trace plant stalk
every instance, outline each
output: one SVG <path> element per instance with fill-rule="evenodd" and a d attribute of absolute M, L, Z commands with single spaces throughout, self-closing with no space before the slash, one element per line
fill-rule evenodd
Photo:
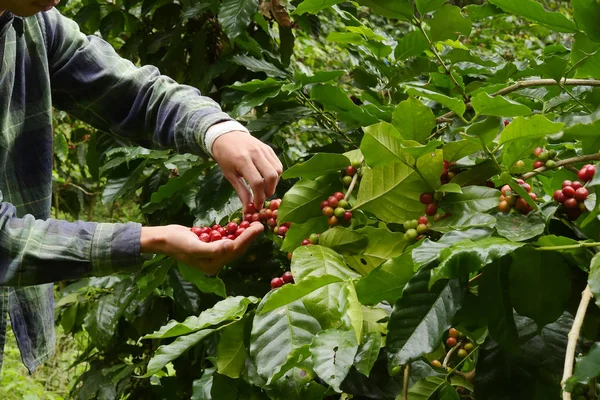
<path fill-rule="evenodd" d="M 557 167 L 566 166 L 579 162 L 594 161 L 600 160 L 600 153 L 596 153 L 598 154 L 593 154 L 575 157 L 570 158 L 562 160 L 556 162 Z M 536 175 L 536 174 L 544 172 L 549 169 L 544 166 L 522 175 L 522 179 L 525 180 L 529 179 Z"/>
<path fill-rule="evenodd" d="M 403 395 L 402 399 L 404 400 L 408 400 L 408 387 L 410 372 L 410 364 L 407 364 L 404 369 L 403 391 Z"/>

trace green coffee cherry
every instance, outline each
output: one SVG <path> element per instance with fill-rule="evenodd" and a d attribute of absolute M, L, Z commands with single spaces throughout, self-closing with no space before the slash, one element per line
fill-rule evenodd
<path fill-rule="evenodd" d="M 553 160 L 549 160 L 545 162 L 545 164 L 546 168 L 551 169 L 555 169 L 557 166 L 556 162 Z"/>

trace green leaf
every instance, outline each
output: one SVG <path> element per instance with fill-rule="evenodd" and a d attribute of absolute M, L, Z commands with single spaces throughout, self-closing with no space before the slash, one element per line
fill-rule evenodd
<path fill-rule="evenodd" d="M 564 124 L 559 122 L 551 122 L 545 115 L 538 114 L 528 118 L 520 117 L 515 118 L 508 126 L 507 125 L 500 135 L 499 144 L 506 144 L 512 141 L 519 140 L 523 138 L 537 138 L 560 132 L 564 128 Z"/>
<path fill-rule="evenodd" d="M 327 198 L 325 194 L 335 192 L 334 188 L 340 184 L 336 176 L 335 179 L 326 178 L 322 178 L 315 180 L 303 179 L 296 183 L 284 196 L 278 211 L 278 222 L 284 222 L 303 223 L 309 219 L 320 215 L 320 203 Z"/>
<path fill-rule="evenodd" d="M 161 345 L 156 351 L 150 360 L 148 364 L 146 373 L 140 377 L 145 378 L 150 377 L 160 371 L 165 365 L 181 356 L 185 352 L 196 345 L 202 340 L 217 330 L 215 329 L 204 329 L 184 336 L 180 336 L 171 343 L 166 345 Z M 220 327 L 223 328 L 228 325 L 224 325 Z"/>
<path fill-rule="evenodd" d="M 65 162 L 67 160 L 69 148 L 68 150 L 68 144 L 67 139 L 65 135 L 61 133 L 57 133 L 54 137 L 54 151 L 56 155 L 61 162 Z"/>
<path fill-rule="evenodd" d="M 573 46 L 571 50 L 571 62 L 573 65 L 577 65 L 576 72 L 574 77 L 581 78 L 596 78 L 600 72 L 600 44 L 591 40 L 585 35 L 581 33 L 577 33 L 574 38 Z"/>
<path fill-rule="evenodd" d="M 340 277 L 329 275 L 323 275 L 319 276 L 312 276 L 304 278 L 301 282 L 293 284 L 287 284 L 277 290 L 269 297 L 268 301 L 263 302 L 259 312 L 260 314 L 268 312 L 293 302 L 307 295 L 324 286 L 334 283 L 343 281 Z"/>
<path fill-rule="evenodd" d="M 399 38 L 398 43 L 395 49 L 394 54 L 396 60 L 404 61 L 411 57 L 417 56 L 421 54 L 430 47 L 429 46 L 423 34 L 420 31 L 416 30 L 410 32 Z"/>
<path fill-rule="evenodd" d="M 510 286 L 509 281 L 509 276 L 510 260 L 506 258 L 497 261 L 484 269 L 479 281 L 479 288 L 478 292 L 481 303 L 481 307 L 485 309 L 488 322 L 488 327 L 491 337 L 499 343 L 504 349 L 515 352 L 518 350 L 519 345 L 518 338 L 519 338 L 513 315 L 513 308 L 511 303 L 509 290 Z"/>
<path fill-rule="evenodd" d="M 352 366 L 358 347 L 354 332 L 335 329 L 328 329 L 317 334 L 310 347 L 313 363 L 313 367 L 318 376 L 329 385 L 337 392 L 341 392 L 340 386 L 342 382 L 346 377 Z"/>
<path fill-rule="evenodd" d="M 378 118 L 370 114 L 363 108 L 357 105 L 350 99 L 349 94 L 340 88 L 329 84 L 320 84 L 315 86 L 311 89 L 310 98 L 322 104 L 327 111 L 337 112 L 341 119 L 357 122 L 362 126 L 367 126 L 379 122 Z"/>
<path fill-rule="evenodd" d="M 200 379 L 195 380 L 193 383 L 193 392 L 191 400 L 212 400 L 211 393 L 212 386 L 213 382 L 213 375 L 216 369 L 212 368 L 206 368 Z"/>
<path fill-rule="evenodd" d="M 556 321 L 563 313 L 568 304 L 571 291 L 571 275 L 569 266 L 555 253 L 548 251 L 538 251 L 528 248 L 514 253 L 509 275 L 510 285 L 510 296 L 512 305 L 519 315 L 523 315 L 532 318 L 536 323 L 538 327 L 542 327 L 549 323 Z"/>
<path fill-rule="evenodd" d="M 443 150 L 444 160 L 452 162 L 453 161 L 457 161 L 464 157 L 471 155 L 479 151 L 484 150 L 480 141 L 475 139 L 470 138 L 466 140 L 460 140 L 453 142 L 448 143 L 444 145 Z"/>
<path fill-rule="evenodd" d="M 373 332 L 365 334 L 362 343 L 359 347 L 356 355 L 354 359 L 354 365 L 358 372 L 368 377 L 374 365 L 377 360 L 383 343 L 381 334 L 378 332 Z"/>
<path fill-rule="evenodd" d="M 274 87 L 281 87 L 285 81 L 282 81 L 271 78 L 268 78 L 263 80 L 259 79 L 254 79 L 250 81 L 246 82 L 236 82 L 232 85 L 229 86 L 230 88 L 241 91 L 250 93 L 258 90 L 263 89 Z"/>
<path fill-rule="evenodd" d="M 587 34 L 589 38 L 597 42 L 600 42 L 600 28 L 597 23 L 600 19 L 600 4 L 594 0 L 572 0 L 573 13 L 576 24 L 581 29 Z"/>
<path fill-rule="evenodd" d="M 451 193 L 445 196 L 439 205 L 447 212 L 455 213 L 464 212 L 484 212 L 498 206 L 500 194 L 498 190 L 481 186 L 468 186 L 463 188 L 463 193 L 461 194 Z"/>
<path fill-rule="evenodd" d="M 415 0 L 416 7 L 420 14 L 424 15 L 430 12 L 434 11 L 444 4 L 447 0 Z"/>
<path fill-rule="evenodd" d="M 282 364 L 274 375 L 270 379 L 268 383 L 270 384 L 276 381 L 284 376 L 287 372 L 296 367 L 302 364 L 303 362 L 311 357 L 310 350 L 310 345 L 307 344 L 300 347 L 296 348 L 289 353 L 284 364 Z"/>
<path fill-rule="evenodd" d="M 443 378 L 435 376 L 429 376 L 424 378 L 420 378 L 414 385 L 409 388 L 408 393 L 408 400 L 427 400 L 432 399 L 435 393 L 445 384 L 445 380 Z"/>
<path fill-rule="evenodd" d="M 523 245 L 522 243 L 515 243 L 499 237 L 490 237 L 475 241 L 467 240 L 459 242 L 446 249 L 441 250 L 439 255 L 440 265 L 432 270 L 430 284 L 431 285 L 441 279 L 461 278 L 466 276 L 472 272 L 476 272 L 487 265 L 500 258 L 515 251 Z"/>
<path fill-rule="evenodd" d="M 319 244 L 323 246 L 328 247 L 342 254 L 357 254 L 364 250 L 369 242 L 369 240 L 367 236 L 358 232 L 341 227 L 336 227 L 327 230 L 319 237 Z"/>
<path fill-rule="evenodd" d="M 590 379 L 597 377 L 600 373 L 600 343 L 596 342 L 592 346 L 586 355 L 580 358 L 578 358 L 575 366 L 575 370 L 572 378 L 577 382 L 587 384 Z"/>
<path fill-rule="evenodd" d="M 519 213 L 510 213 L 508 214 L 500 213 L 496 215 L 496 227 L 498 234 L 512 241 L 523 241 L 531 239 L 543 233 L 546 226 L 544 218 L 542 214 L 538 212 L 532 212 L 527 215 L 523 215 Z"/>
<path fill-rule="evenodd" d="M 596 304 L 600 306 L 600 253 L 596 253 L 592 259 L 590 263 L 590 270 L 588 278 L 588 282 L 590 289 L 596 300 Z"/>
<path fill-rule="evenodd" d="M 442 220 L 431 225 L 430 229 L 437 232 L 446 233 L 458 230 L 462 230 L 481 227 L 493 228 L 496 224 L 496 218 L 493 216 L 485 213 L 469 212 L 459 212 L 443 219 Z"/>
<path fill-rule="evenodd" d="M 203 173 L 203 168 L 191 168 L 184 173 L 183 176 L 171 178 L 167 182 L 167 183 L 159 187 L 158 190 L 152 193 L 150 202 L 152 203 L 159 204 L 164 202 L 184 190 L 190 183 L 195 181 Z"/>
<path fill-rule="evenodd" d="M 148 164 L 148 160 L 143 160 L 133 171 L 122 177 L 116 178 L 109 178 L 102 194 L 102 203 L 105 204 L 111 203 L 120 198 L 128 192 L 134 190 L 137 186 L 138 182 L 142 177 L 142 175 Z"/>
<path fill-rule="evenodd" d="M 400 232 L 391 232 L 387 229 L 370 227 L 364 227 L 357 231 L 361 234 L 365 235 L 368 239 L 368 243 L 366 248 L 361 254 L 344 257 L 347 263 L 362 274 L 366 275 L 376 267 L 389 259 L 401 255 L 407 243 L 404 238 L 404 234 Z"/>
<path fill-rule="evenodd" d="M 396 301 L 388 324 L 388 333 L 386 343 L 390 368 L 399 365 L 404 365 L 436 349 L 439 345 L 443 335 L 451 327 L 452 319 L 460 307 L 463 291 L 458 280 L 451 280 L 443 285 L 436 285 L 432 290 L 428 290 L 429 270 L 423 269 L 413 276 L 407 284 L 401 298 Z"/>
<path fill-rule="evenodd" d="M 435 13 L 432 19 L 427 21 L 427 22 L 431 29 L 430 36 L 433 41 L 440 41 L 449 39 L 454 41 L 460 35 L 468 36 L 470 34 L 472 25 L 470 20 L 462 15 L 459 7 L 450 5 L 442 5 Z"/>
<path fill-rule="evenodd" d="M 388 164 L 400 162 L 410 165 L 414 165 L 414 157 L 405 151 L 403 147 L 404 140 L 394 126 L 386 122 L 381 122 L 363 129 L 365 133 L 361 142 L 360 149 L 365 158 L 366 163 L 371 167 L 376 167 Z"/>
<path fill-rule="evenodd" d="M 411 87 L 406 90 L 407 94 L 414 96 L 421 96 L 435 101 L 455 112 L 460 116 L 462 116 L 466 109 L 465 103 L 460 99 L 447 96 L 440 93 L 436 92 L 420 87 Z"/>
<path fill-rule="evenodd" d="M 411 96 L 406 100 L 400 102 L 393 112 L 392 121 L 393 125 L 404 139 L 414 140 L 421 143 L 425 143 L 432 132 L 436 125 L 435 117 L 431 109 L 418 100 Z"/>
<path fill-rule="evenodd" d="M 317 153 L 307 161 L 296 164 L 284 172 L 282 176 L 283 179 L 297 178 L 314 179 L 330 173 L 338 173 L 349 165 L 351 164 L 348 158 L 342 154 L 328 153 Z"/>
<path fill-rule="evenodd" d="M 355 334 L 355 339 L 359 345 L 361 342 L 363 331 L 363 317 L 362 306 L 358 299 L 354 283 L 351 281 L 344 284 L 339 294 L 338 303 L 344 325 L 352 329 Z"/>
<path fill-rule="evenodd" d="M 518 15 L 538 23 L 558 32 L 574 33 L 577 32 L 577 28 L 573 22 L 564 15 L 558 12 L 550 12 L 545 10 L 543 6 L 539 2 L 532 0 L 489 0 L 492 4 L 511 14 Z"/>
<path fill-rule="evenodd" d="M 330 32 L 326 39 L 331 42 L 351 44 L 358 45 L 364 42 L 364 39 L 361 34 L 349 32 Z"/>
<path fill-rule="evenodd" d="M 287 356 L 294 350 L 312 342 L 314 337 L 321 329 L 319 323 L 307 310 L 300 300 L 275 310 L 267 313 L 256 315 L 253 321 L 250 346 L 250 354 L 257 368 L 258 374 L 267 379 L 271 378 L 287 360 Z M 267 301 L 273 292 L 263 298 L 263 303 Z M 258 311 L 260 312 L 260 305 Z"/>
<path fill-rule="evenodd" d="M 446 383 L 441 389 L 439 393 L 439 399 L 442 400 L 460 400 L 460 398 L 458 394 L 456 389 L 450 384 Z"/>
<path fill-rule="evenodd" d="M 280 249 L 284 252 L 293 252 L 297 247 L 301 246 L 301 242 L 309 237 L 313 233 L 325 232 L 329 227 L 326 217 L 319 216 L 310 219 L 303 223 L 299 224 L 292 224 L 286 234 Z"/>
<path fill-rule="evenodd" d="M 385 222 L 402 222 L 408 219 L 414 219 L 423 214 L 423 206 L 419 200 L 420 193 L 432 190 L 412 169 L 403 164 L 396 163 L 375 168 L 365 169 L 359 190 L 355 207 L 372 213 Z"/>
<path fill-rule="evenodd" d="M 370 7 L 372 12 L 386 17 L 394 19 L 409 20 L 414 14 L 414 8 L 409 0 L 358 0 L 358 3 L 366 7 Z"/>
<path fill-rule="evenodd" d="M 527 106 L 508 99 L 502 96 L 491 96 L 484 92 L 482 92 L 471 98 L 471 104 L 476 112 L 481 115 L 505 117 L 526 116 L 531 115 L 531 111 Z"/>
<path fill-rule="evenodd" d="M 245 319 L 231 324 L 225 328 L 221 334 L 217 349 L 216 365 L 218 373 L 235 379 L 240 377 L 244 369 L 246 361 L 246 350 L 244 342 Z"/>
<path fill-rule="evenodd" d="M 587 271 L 593 256 L 589 249 L 580 247 L 567 250 L 561 250 L 560 254 L 570 265 L 577 265 L 584 270 Z M 550 235 L 546 235 L 538 238 L 534 245 L 534 246 L 538 247 L 561 246 L 578 244 L 579 242 L 573 239 L 562 236 Z"/>
<path fill-rule="evenodd" d="M 218 14 L 218 19 L 221 26 L 229 38 L 231 40 L 245 33 L 246 29 L 253 19 L 254 15 L 258 9 L 258 0 L 222 0 Z"/>
<path fill-rule="evenodd" d="M 356 288 L 359 299 L 362 304 L 371 305 L 377 304 L 382 301 L 386 301 L 392 304 L 400 297 L 406 284 L 414 274 L 412 256 L 411 252 L 406 252 L 401 255 L 390 259 L 374 269 L 368 275 L 357 282 Z"/>
<path fill-rule="evenodd" d="M 479 138 L 484 142 L 486 146 L 490 146 L 492 142 L 496 139 L 501 127 L 503 127 L 502 119 L 498 117 L 488 117 L 483 120 L 475 123 L 470 126 L 466 129 L 467 134 L 474 137 Z"/>
<path fill-rule="evenodd" d="M 217 277 L 210 277 L 200 270 L 185 265 L 181 263 L 178 263 L 179 271 L 184 279 L 195 284 L 198 288 L 198 289 L 204 293 L 214 293 L 223 298 L 227 297 L 224 281 Z"/>
<path fill-rule="evenodd" d="M 343 1 L 344 0 L 305 0 L 301 2 L 293 13 L 299 15 L 301 15 L 305 13 L 309 13 L 314 14 L 326 8 L 330 7 Z"/>
<path fill-rule="evenodd" d="M 333 70 L 329 71 L 318 71 L 313 75 L 308 76 L 301 73 L 295 76 L 295 81 L 303 86 L 311 84 L 328 82 L 337 78 L 344 75 L 346 72 L 342 70 Z"/>
<path fill-rule="evenodd" d="M 254 297 L 249 297 L 237 296 L 235 297 L 229 297 L 216 303 L 212 308 L 204 311 L 198 316 L 193 315 L 185 319 L 184 322 L 171 321 L 159 329 L 159 331 L 143 336 L 142 339 L 161 339 L 184 335 L 198 331 L 228 321 L 238 320 L 242 318 L 250 304 L 256 304 L 259 300 Z"/>
<path fill-rule="evenodd" d="M 354 279 L 360 277 L 357 273 L 351 270 L 345 265 L 343 257 L 333 250 L 319 245 L 314 245 L 310 246 L 303 246 L 297 249 L 294 252 L 291 264 L 291 268 L 295 282 L 300 282 L 309 277 L 317 277 L 325 275 L 329 275 L 340 278 L 342 280 Z"/>
<path fill-rule="evenodd" d="M 444 160 L 443 155 L 443 151 L 440 149 L 425 154 L 417 159 L 416 168 L 420 175 L 424 179 L 431 189 L 436 190 L 441 186 L 440 177 L 444 170 L 443 163 Z"/>
<path fill-rule="evenodd" d="M 264 72 L 269 76 L 281 78 L 285 78 L 287 75 L 286 73 L 267 61 L 249 56 L 241 55 L 237 54 L 231 58 L 231 61 L 239 65 L 243 66 L 251 71 L 256 72 Z"/>

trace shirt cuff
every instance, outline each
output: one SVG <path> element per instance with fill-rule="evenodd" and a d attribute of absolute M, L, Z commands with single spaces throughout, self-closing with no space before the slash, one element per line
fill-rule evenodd
<path fill-rule="evenodd" d="M 248 134 L 250 133 L 247 128 L 240 123 L 236 121 L 227 121 L 225 122 L 217 123 L 209 128 L 206 133 L 204 140 L 205 149 L 209 154 L 212 158 L 212 147 L 217 138 L 227 133 L 235 131 L 239 131 L 244 132 Z"/>
<path fill-rule="evenodd" d="M 118 224 L 106 223 L 98 223 L 94 232 L 91 250 L 92 269 L 94 276 L 106 276 L 117 272 L 139 268 L 142 262 L 140 251 L 141 249 L 141 224 L 135 223 Z"/>

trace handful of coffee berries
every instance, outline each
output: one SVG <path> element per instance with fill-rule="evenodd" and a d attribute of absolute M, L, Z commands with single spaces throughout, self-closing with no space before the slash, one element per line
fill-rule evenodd
<path fill-rule="evenodd" d="M 273 290 L 282 286 L 287 283 L 293 283 L 294 279 L 292 274 L 290 271 L 286 271 L 281 277 L 276 277 L 272 279 L 270 284 L 271 286 L 272 291 Z"/>
<path fill-rule="evenodd" d="M 340 192 L 336 192 L 321 203 L 321 208 L 322 214 L 328 218 L 328 224 L 333 227 L 341 223 L 344 224 L 349 223 L 352 217 L 352 212 L 347 210 L 350 208 L 349 202 L 345 198 L 344 194 Z"/>
<path fill-rule="evenodd" d="M 501 212 L 508 213 L 514 207 L 520 212 L 525 215 L 532 211 L 532 207 L 528 204 L 526 200 L 515 193 L 513 193 L 511 187 L 508 185 L 504 185 L 501 190 L 500 200 L 498 208 Z M 531 186 L 521 179 L 517 179 L 517 183 L 526 191 L 533 201 L 537 201 L 537 195 L 531 191 Z"/>
<path fill-rule="evenodd" d="M 569 220 L 573 221 L 579 218 L 580 215 L 587 210 L 584 203 L 589 194 L 588 189 L 584 187 L 581 182 L 566 180 L 562 182 L 562 189 L 556 190 L 553 195 L 554 200 L 561 204 L 565 211 Z"/>
<path fill-rule="evenodd" d="M 264 224 L 276 234 L 284 238 L 291 224 L 285 223 L 278 225 L 277 219 L 278 215 L 278 209 L 281 203 L 281 199 L 277 198 L 269 201 L 266 201 L 260 210 L 256 209 L 253 203 L 249 203 L 246 208 L 246 213 L 244 216 L 244 221 L 253 222 L 261 222 Z"/>
<path fill-rule="evenodd" d="M 242 221 L 239 225 L 235 222 L 230 222 L 224 227 L 216 224 L 211 227 L 207 226 L 199 227 L 192 227 L 190 230 L 198 236 L 199 240 L 206 243 L 218 241 L 224 238 L 234 240 L 238 237 L 250 226 L 250 222 L 246 221 Z"/>

